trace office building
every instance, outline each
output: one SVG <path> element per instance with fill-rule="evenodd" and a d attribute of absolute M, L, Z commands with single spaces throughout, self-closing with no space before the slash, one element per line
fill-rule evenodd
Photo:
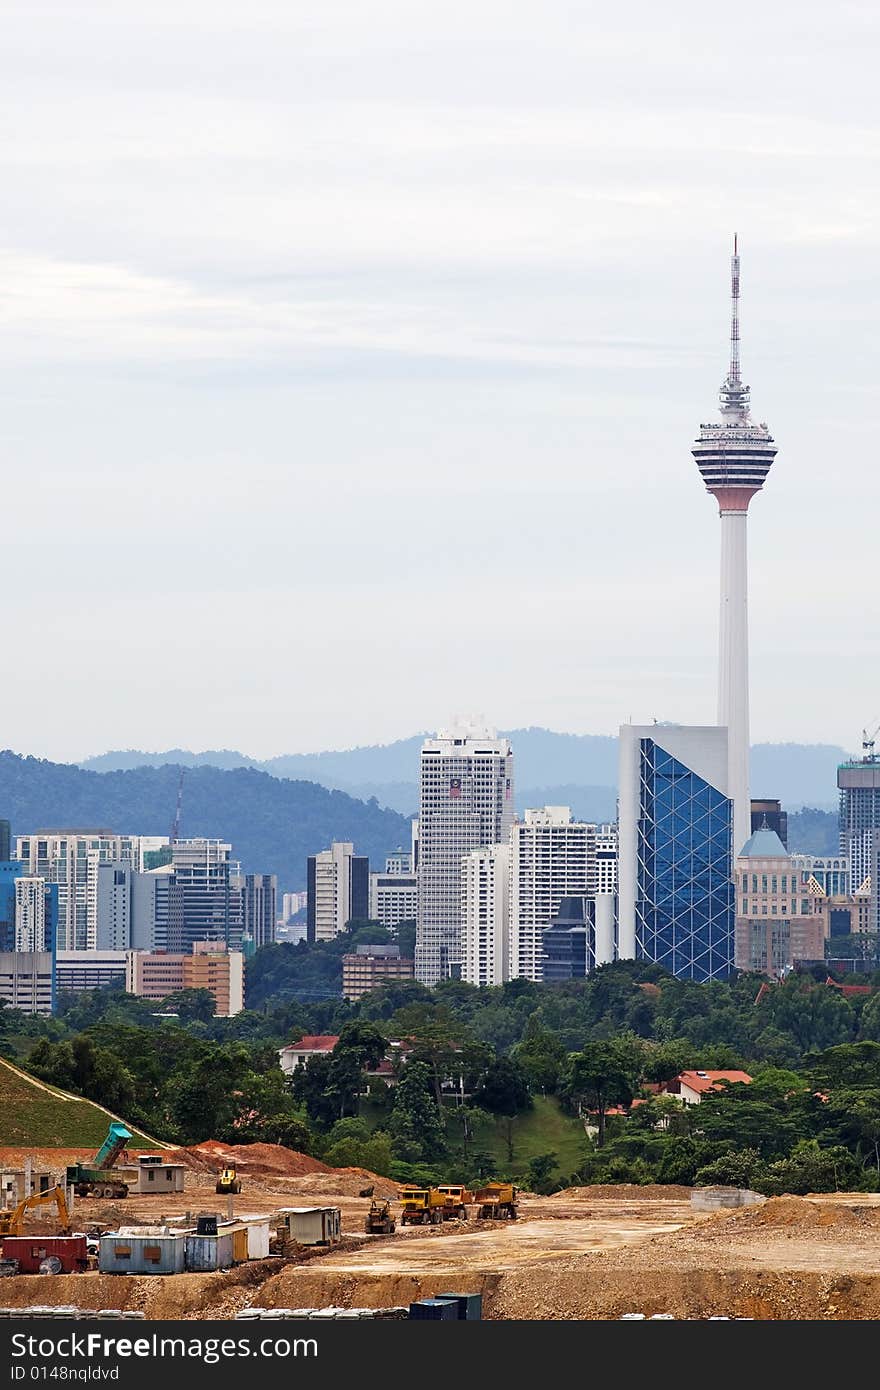
<path fill-rule="evenodd" d="M 411 923 L 417 921 L 418 889 L 416 876 L 407 868 L 399 867 L 411 863 L 410 855 L 393 856 L 386 860 L 386 869 L 384 873 L 371 873 L 369 881 L 369 919 L 378 922 L 389 931 L 396 932 L 399 925 L 404 922 Z"/>
<path fill-rule="evenodd" d="M 509 944 L 509 889 L 511 852 L 509 844 L 499 844 L 471 851 L 461 859 L 462 927 L 463 957 L 461 975 L 466 982 L 478 986 L 491 986 L 503 984 L 510 976 L 508 952 Z"/>
<path fill-rule="evenodd" d="M 805 876 L 816 892 L 829 898 L 833 897 L 848 896 L 851 892 L 851 880 L 849 860 L 842 856 L 818 856 L 802 854 L 791 854 L 792 865 Z"/>
<path fill-rule="evenodd" d="M 618 842 L 617 825 L 603 825 L 596 826 L 595 843 L 596 873 L 595 894 L 616 894 L 617 886 Z"/>
<path fill-rule="evenodd" d="M 415 852 L 411 849 L 407 850 L 399 847 L 390 855 L 386 856 L 385 865 L 385 873 L 389 875 L 412 876 L 415 871 L 413 861 Z"/>
<path fill-rule="evenodd" d="M 643 726 L 625 725 L 620 728 L 618 911 L 618 952 L 621 959 L 636 957 L 656 961 L 678 977 L 700 981 L 726 978 L 733 972 L 735 911 L 732 856 L 733 806 L 728 791 L 729 768 L 726 729 L 715 726 L 697 727 L 662 724 Z"/>
<path fill-rule="evenodd" d="M 367 857 L 356 855 L 352 842 L 332 842 L 330 848 L 307 858 L 307 938 L 310 942 L 331 940 L 346 930 L 350 921 L 367 921 L 369 916 L 369 861 Z"/>
<path fill-rule="evenodd" d="M 852 891 L 858 891 L 864 884 L 867 888 L 871 870 L 871 841 L 873 832 L 880 828 L 880 759 L 873 751 L 873 743 L 866 743 L 867 756 L 846 762 L 838 767 L 837 782 L 839 793 L 839 853 L 848 859 L 850 864 Z"/>
<path fill-rule="evenodd" d="M 557 912 L 550 924 L 543 931 L 541 940 L 542 956 L 542 977 L 545 983 L 558 983 L 577 978 L 582 978 L 591 973 L 595 965 L 595 899 L 584 896 L 571 896 L 562 898 Z"/>
<path fill-rule="evenodd" d="M 569 807 L 550 806 L 539 809 L 526 809 L 523 820 L 511 825 L 510 836 L 509 966 L 511 978 L 521 977 L 536 981 L 542 979 L 543 933 L 554 918 L 564 897 L 577 898 L 594 895 L 598 889 L 597 828 L 595 824 L 574 821 Z M 610 877 L 608 860 L 603 858 L 603 874 L 606 880 Z M 606 848 L 611 838 L 604 827 Z"/>
<path fill-rule="evenodd" d="M 283 922 L 287 923 L 300 912 L 307 908 L 308 895 L 306 891 L 300 892 L 288 892 L 281 895 L 281 910 L 280 917 Z"/>
<path fill-rule="evenodd" d="M 752 833 L 736 862 L 737 915 L 736 920 L 736 963 L 739 968 L 779 977 L 791 969 L 795 961 L 823 959 L 828 925 L 825 897 L 806 871 L 798 866 L 774 830 L 764 827 Z"/>
<path fill-rule="evenodd" d="M 122 836 L 108 830 L 50 829 L 16 837 L 16 858 L 22 862 L 29 876 L 41 877 L 58 887 L 59 949 L 95 949 L 98 944 L 98 869 L 104 863 L 128 864 L 138 871 L 143 868 L 145 854 L 168 842 L 166 837 Z"/>
<path fill-rule="evenodd" d="M 728 768 L 724 783 L 733 805 L 733 852 L 738 853 L 751 833 L 749 781 L 749 691 L 748 668 L 747 523 L 750 500 L 761 489 L 778 450 L 766 424 L 753 422 L 750 412 L 750 389 L 741 378 L 739 312 L 740 262 L 736 240 L 731 265 L 731 319 L 729 368 L 720 391 L 720 423 L 702 424 L 692 452 L 708 492 L 718 501 L 721 526 L 721 564 L 718 703 L 718 725 L 727 729 Z"/>
<path fill-rule="evenodd" d="M 424 741 L 420 757 L 420 794 L 417 852 L 418 910 L 416 944 L 416 978 L 426 985 L 435 985 L 440 979 L 460 975 L 463 962 L 461 860 L 474 850 L 507 842 L 513 818 L 513 752 L 509 741 L 477 721 L 464 721 Z"/>
<path fill-rule="evenodd" d="M 765 827 L 775 831 L 785 848 L 788 844 L 788 817 L 786 812 L 782 810 L 781 803 L 778 799 L 751 799 L 751 833 Z"/>
<path fill-rule="evenodd" d="M 168 906 L 167 949 L 171 952 L 190 954 L 195 943 L 205 941 L 223 944 L 230 951 L 240 950 L 243 932 L 244 903 L 240 883 L 240 866 L 230 859 L 231 845 L 217 839 L 194 838 L 173 841 L 172 872 L 168 879 Z"/>
<path fill-rule="evenodd" d="M 58 951 L 56 958 L 55 974 L 56 996 L 63 991 L 81 992 L 89 990 L 109 988 L 125 989 L 127 952 L 123 950 L 105 950 L 97 949 L 90 951 Z"/>
<path fill-rule="evenodd" d="M 126 954 L 126 989 L 128 993 L 158 1001 L 185 989 L 207 989 L 214 997 L 216 1015 L 226 1017 L 240 1013 L 244 1006 L 244 963 L 241 951 L 228 951 L 222 941 L 194 941 L 190 952 L 151 952 L 131 951 Z"/>
<path fill-rule="evenodd" d="M 11 846 L 12 842 L 10 821 L 5 819 L 0 819 L 0 863 L 7 862 L 11 859 Z"/>
<path fill-rule="evenodd" d="M 28 875 L 24 865 L 17 860 L 0 861 L 0 951 L 48 952 L 54 955 L 57 948 L 58 920 L 58 889 L 40 877 Z"/>
<path fill-rule="evenodd" d="M 0 951 L 0 1005 L 17 1009 L 27 1014 L 51 1015 L 54 1010 L 54 956 L 51 950 L 30 951 L 24 950 Z"/>
<path fill-rule="evenodd" d="M 342 992 L 345 999 L 353 1002 L 375 988 L 391 981 L 410 980 L 414 979 L 414 961 L 412 957 L 402 957 L 398 944 L 378 945 L 363 944 L 356 947 L 354 952 L 345 954 L 342 959 Z"/>
<path fill-rule="evenodd" d="M 267 874 L 245 874 L 243 882 L 243 934 L 252 942 L 254 950 L 272 944 L 275 940 L 277 912 L 277 879 L 275 875 Z"/>

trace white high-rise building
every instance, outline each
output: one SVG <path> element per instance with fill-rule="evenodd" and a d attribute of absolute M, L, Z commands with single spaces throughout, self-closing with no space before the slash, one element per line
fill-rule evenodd
<path fill-rule="evenodd" d="M 462 890 L 463 953 L 462 978 L 469 983 L 479 986 L 501 985 L 509 978 L 508 947 L 508 893 L 510 866 L 510 846 L 498 844 L 473 851 L 462 858 Z"/>
<path fill-rule="evenodd" d="M 766 424 L 753 422 L 750 412 L 750 388 L 742 382 L 740 364 L 739 298 L 740 264 L 735 238 L 731 269 L 731 320 L 729 369 L 720 391 L 720 423 L 703 424 L 692 451 L 707 489 L 718 502 L 721 526 L 721 563 L 718 708 L 718 725 L 728 730 L 728 758 L 727 783 L 733 803 L 733 852 L 738 855 L 751 833 L 751 806 L 749 790 L 749 688 L 748 663 L 747 532 L 748 510 L 751 499 L 762 487 L 778 450 Z"/>
<path fill-rule="evenodd" d="M 415 977 L 428 986 L 460 972 L 462 962 L 461 861 L 472 850 L 507 842 L 513 815 L 513 753 L 509 741 L 477 721 L 465 721 L 424 741 L 420 758 L 420 806 L 418 840 L 418 906 Z"/>
<path fill-rule="evenodd" d="M 15 879 L 15 950 L 21 952 L 44 952 L 51 949 L 51 941 L 47 935 L 46 906 L 46 881 L 40 877 L 21 876 Z"/>
<path fill-rule="evenodd" d="M 556 915 L 563 897 L 593 897 L 598 887 L 597 847 L 597 825 L 574 821 L 569 807 L 552 806 L 526 810 L 522 821 L 514 823 L 510 832 L 509 969 L 511 978 L 522 977 L 535 981 L 541 981 L 543 957 L 542 934 Z"/>
<path fill-rule="evenodd" d="M 329 848 L 307 859 L 307 940 L 312 941 L 330 941 L 344 931 L 351 920 L 366 920 L 369 915 L 369 857 L 355 855 L 353 842 L 333 842 Z"/>
<path fill-rule="evenodd" d="M 369 916 L 371 920 L 379 922 L 389 931 L 396 932 L 400 923 L 417 921 L 418 897 L 417 880 L 415 874 L 407 867 L 411 861 L 410 853 L 393 855 L 386 859 L 385 873 L 370 872 L 369 887 Z"/>
<path fill-rule="evenodd" d="M 138 872 L 144 868 L 144 857 L 147 852 L 168 845 L 168 837 L 144 836 L 123 836 L 107 830 L 49 829 L 16 838 L 16 858 L 24 863 L 30 876 L 44 878 L 48 884 L 58 884 L 59 914 L 57 946 L 62 950 L 95 949 L 98 943 L 98 868 L 100 864 L 115 862 L 129 864 Z"/>

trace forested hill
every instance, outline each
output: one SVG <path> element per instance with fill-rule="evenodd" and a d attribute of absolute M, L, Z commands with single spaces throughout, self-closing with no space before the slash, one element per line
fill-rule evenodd
<path fill-rule="evenodd" d="M 304 889 L 306 856 L 327 847 L 331 840 L 352 840 L 358 853 L 369 855 L 374 866 L 381 867 L 388 852 L 410 842 L 410 822 L 397 813 L 310 782 L 280 779 L 252 768 L 222 769 L 203 766 L 187 768 L 184 781 L 181 832 L 184 837 L 207 836 L 228 840 L 246 872 L 277 873 L 280 891 Z M 0 751 L 0 817 L 11 820 L 14 835 L 52 827 L 106 828 L 122 834 L 168 834 L 174 814 L 180 771 L 174 764 L 103 773 Z"/>

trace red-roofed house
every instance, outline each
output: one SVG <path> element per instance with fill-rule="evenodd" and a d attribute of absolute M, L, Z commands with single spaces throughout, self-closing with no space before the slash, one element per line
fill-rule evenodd
<path fill-rule="evenodd" d="M 338 1035 L 307 1035 L 279 1050 L 279 1062 L 285 1074 L 290 1075 L 299 1065 L 305 1065 L 313 1056 L 329 1055 L 339 1040 Z"/>
<path fill-rule="evenodd" d="M 722 1089 L 725 1082 L 750 1084 L 752 1080 L 750 1075 L 740 1070 L 686 1070 L 662 1086 L 663 1093 L 680 1096 L 684 1104 L 697 1104 L 706 1093 Z"/>

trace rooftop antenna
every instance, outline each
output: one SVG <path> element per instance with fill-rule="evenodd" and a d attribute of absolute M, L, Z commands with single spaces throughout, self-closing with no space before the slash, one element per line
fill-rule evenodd
<path fill-rule="evenodd" d="M 740 288 L 740 261 L 738 253 L 738 237 L 735 232 L 734 239 L 734 249 L 731 261 L 731 320 L 730 343 L 730 359 L 729 378 L 732 383 L 741 384 L 740 351 L 739 306 Z"/>
<path fill-rule="evenodd" d="M 185 773 L 185 769 L 181 767 L 179 777 L 175 812 L 170 831 L 170 843 L 173 845 L 179 838 L 181 822 L 182 808 L 182 795 Z"/>

